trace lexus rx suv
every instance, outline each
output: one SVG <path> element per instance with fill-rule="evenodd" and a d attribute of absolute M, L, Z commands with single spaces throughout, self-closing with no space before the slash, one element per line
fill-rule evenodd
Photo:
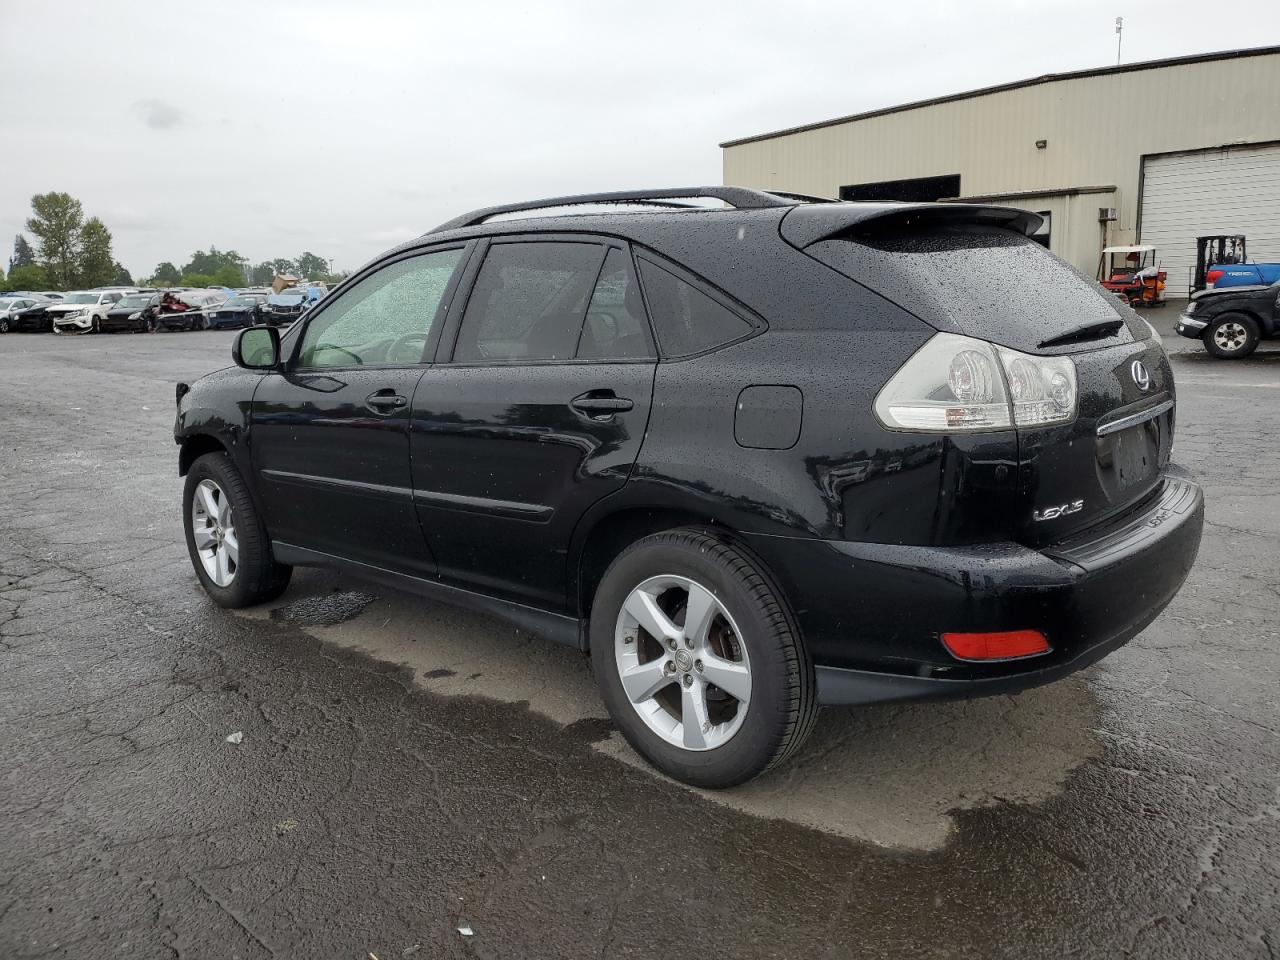
<path fill-rule="evenodd" d="M 232 608 L 263 602 L 285 591 L 293 566 L 323 566 L 487 612 L 589 653 L 604 703 L 630 744 L 663 772 L 701 787 L 731 787 L 787 760 L 810 733 L 818 707 L 1001 694 L 1053 681 L 1100 659 L 1147 627 L 1179 590 L 1198 552 L 1204 512 L 1200 487 L 1171 464 L 1175 394 L 1170 364 L 1151 326 L 1030 239 L 1040 218 L 1018 209 L 952 204 L 839 203 L 726 186 L 568 197 L 470 212 L 371 261 L 287 331 L 258 326 L 238 334 L 231 367 L 179 388 L 176 426 L 186 539 L 197 578 L 215 602 Z"/>

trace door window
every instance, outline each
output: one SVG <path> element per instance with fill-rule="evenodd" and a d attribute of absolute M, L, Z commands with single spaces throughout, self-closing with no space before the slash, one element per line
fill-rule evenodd
<path fill-rule="evenodd" d="M 611 248 L 606 258 L 589 305 L 577 352 L 578 359 L 619 359 L 646 358 L 652 356 L 643 304 L 639 289 L 626 255 L 621 249 Z"/>
<path fill-rule="evenodd" d="M 304 332 L 298 355 L 298 366 L 310 368 L 389 364 L 416 364 L 422 361 L 425 345 L 450 280 L 464 252 L 460 247 L 398 261 L 383 267 L 351 288 L 314 317 Z"/>
<path fill-rule="evenodd" d="M 457 361 L 568 360 L 574 356 L 583 326 L 583 320 L 604 253 L 602 246 L 590 243 L 546 242 L 497 243 L 489 249 L 466 307 L 453 357 Z"/>
<path fill-rule="evenodd" d="M 708 295 L 687 282 L 645 259 L 640 258 L 640 271 L 659 343 L 665 357 L 681 357 L 694 355 L 745 337 L 753 332 L 752 325 Z"/>

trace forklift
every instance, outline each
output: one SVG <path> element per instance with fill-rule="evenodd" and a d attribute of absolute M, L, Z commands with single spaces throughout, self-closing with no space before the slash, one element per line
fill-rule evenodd
<path fill-rule="evenodd" d="M 1212 266 L 1243 264 L 1247 262 L 1246 247 L 1246 237 L 1242 235 L 1218 235 L 1196 237 L 1196 261 L 1191 290 L 1192 294 L 1207 289 L 1207 274 Z"/>

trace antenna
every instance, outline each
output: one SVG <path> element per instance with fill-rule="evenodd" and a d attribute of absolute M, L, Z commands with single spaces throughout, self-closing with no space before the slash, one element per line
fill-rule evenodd
<path fill-rule="evenodd" d="M 1123 24 L 1123 16 L 1117 16 L 1115 19 L 1115 33 L 1117 36 L 1117 57 L 1116 64 L 1120 66 L 1121 60 L 1121 48 Z"/>

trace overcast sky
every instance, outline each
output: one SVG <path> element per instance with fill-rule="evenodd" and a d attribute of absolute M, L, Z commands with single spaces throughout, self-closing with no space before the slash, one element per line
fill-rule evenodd
<path fill-rule="evenodd" d="M 113 231 L 117 256 L 137 276 L 212 244 L 257 261 L 311 250 L 345 269 L 468 208 L 519 199 L 605 189 L 720 182 L 722 140 L 1041 74 L 1114 64 L 1114 17 L 1125 16 L 1123 57 L 1128 62 L 1280 42 L 1280 1 L 1239 0 L 1217 7 L 1202 2 L 1111 0 L 966 0 L 962 2 L 656 2 L 442 2 L 438 0 L 178 3 L 167 0 L 0 0 L 0 33 L 5 39 L 0 104 L 6 147 L 0 167 L 0 258 L 28 215 L 32 193 L 69 191 Z"/>

